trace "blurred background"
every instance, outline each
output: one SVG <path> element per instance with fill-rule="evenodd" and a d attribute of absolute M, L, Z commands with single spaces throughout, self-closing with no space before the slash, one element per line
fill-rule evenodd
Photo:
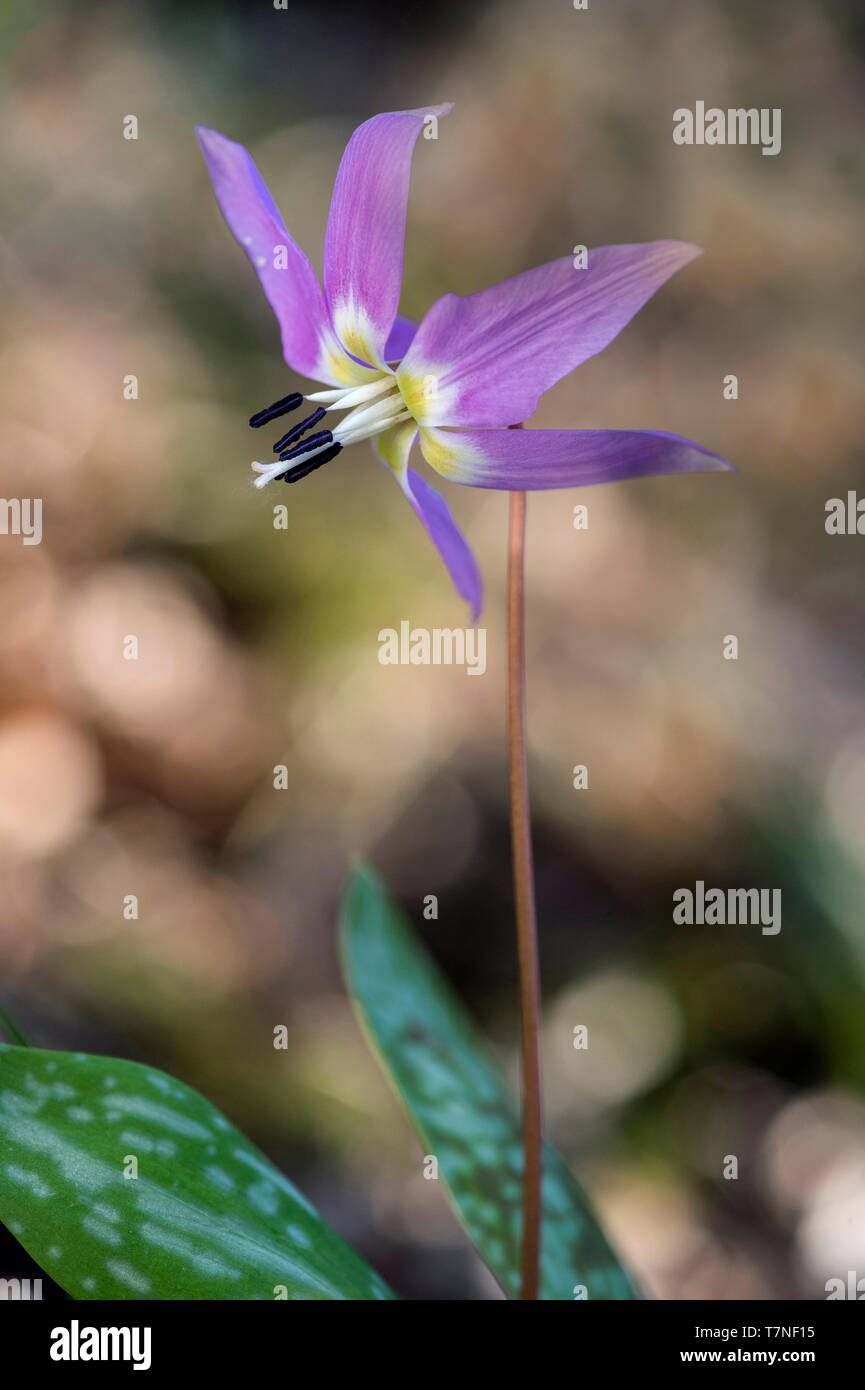
<path fill-rule="evenodd" d="M 347 865 L 356 852 L 372 857 L 516 1081 L 517 1010 L 504 751 L 503 597 L 507 496 L 444 486 L 487 579 L 488 672 L 379 665 L 381 627 L 463 625 L 468 618 L 400 492 L 363 445 L 285 496 L 250 489 L 248 415 L 294 388 L 268 306 L 216 207 L 191 127 L 211 125 L 250 147 L 294 235 L 320 269 L 330 185 L 351 129 L 376 111 L 455 100 L 455 111 L 415 156 L 402 311 L 418 317 L 445 290 L 467 293 L 584 245 L 673 237 L 700 243 L 706 254 L 666 286 L 612 346 L 547 395 L 533 425 L 666 428 L 730 457 L 739 474 L 654 479 L 529 498 L 528 579 L 529 724 L 543 972 L 547 1124 L 636 1273 L 660 1299 L 822 1299 L 828 1277 L 865 1276 L 865 704 L 861 538 L 825 535 L 825 501 L 862 485 L 863 19 L 856 4 L 638 0 L 444 3 L 118 3 L 5 0 L 0 11 L 0 279 L 0 494 L 44 499 L 43 544 L 0 536 L 0 996 L 40 1046 L 84 1048 L 153 1062 L 202 1090 L 260 1145 L 403 1296 L 420 1300 L 498 1297 L 422 1167 L 420 1149 L 359 1033 L 338 974 L 334 928 Z M 783 108 L 783 152 L 674 146 L 672 111 L 695 104 Z M 781 888 L 783 928 L 674 926 L 671 894 L 700 878 L 709 886 Z M 4 1231 L 0 1274 L 25 1274 L 27 1258 Z M 273 503 L 289 503 L 288 529 L 273 529 Z M 589 1052 L 573 1050 L 576 1025 L 590 1026 Z M 573 529 L 575 503 L 588 504 L 589 529 Z M 589 768 L 589 790 L 572 788 L 574 765 Z M 722 1179 L 727 1154 L 739 1156 L 739 1180 Z M 438 895 L 438 921 L 423 920 L 425 895 Z M 722 398 L 728 373 L 739 376 L 739 400 Z M 739 660 L 722 659 L 726 636 L 738 636 Z M 289 1029 L 287 1052 L 271 1044 L 278 1023 Z M 138 117 L 138 140 L 123 139 L 125 116 Z"/>

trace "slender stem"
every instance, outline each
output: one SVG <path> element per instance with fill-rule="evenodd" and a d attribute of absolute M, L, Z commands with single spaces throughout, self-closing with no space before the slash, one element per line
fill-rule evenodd
<path fill-rule="evenodd" d="M 513 874 L 515 896 L 520 999 L 523 1100 L 523 1233 L 521 1268 L 521 1300 L 538 1299 L 541 1234 L 542 1114 L 538 948 L 526 755 L 525 718 L 524 602 L 524 565 L 526 494 L 514 491 L 510 496 L 508 577 L 507 704 Z"/>

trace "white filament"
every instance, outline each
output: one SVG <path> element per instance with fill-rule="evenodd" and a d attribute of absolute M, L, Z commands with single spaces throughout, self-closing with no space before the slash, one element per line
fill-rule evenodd
<path fill-rule="evenodd" d="M 333 439 L 297 455 L 294 459 L 265 463 L 253 460 L 252 469 L 260 475 L 255 479 L 255 486 L 260 489 L 292 468 L 311 461 L 337 443 L 344 447 L 372 437 L 393 426 L 411 418 L 411 414 L 404 404 L 393 373 L 388 373 L 372 382 L 359 387 L 310 393 L 305 399 L 324 405 L 329 410 L 344 410 L 348 412 L 332 430 Z M 299 439 L 294 447 L 301 448 L 304 441 Z"/>

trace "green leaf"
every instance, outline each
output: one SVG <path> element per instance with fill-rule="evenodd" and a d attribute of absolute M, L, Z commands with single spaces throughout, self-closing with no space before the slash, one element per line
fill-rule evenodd
<path fill-rule="evenodd" d="M 501 1075 L 489 1058 L 473 1025 L 441 975 L 391 902 L 379 878 L 365 865 L 355 871 L 345 900 L 341 932 L 344 970 L 356 1007 L 381 1061 L 403 1101 L 427 1153 L 438 1160 L 438 1168 L 458 1216 L 479 1253 L 510 1297 L 518 1297 L 520 1280 L 522 1143 L 518 1117 Z M 582 1285 L 591 1299 L 629 1300 L 639 1296 L 592 1214 L 584 1194 L 557 1151 L 547 1143 L 544 1156 L 541 1298 L 548 1300 L 572 1300 Z"/>
<path fill-rule="evenodd" d="M 69 1293 L 78 1299 L 251 1300 L 374 1300 L 394 1297 L 378 1276 L 326 1225 L 292 1184 L 200 1094 L 151 1067 L 112 1058 L 0 1046 L 0 1217 L 40 1266 Z"/>
<path fill-rule="evenodd" d="M 25 1035 L 12 1016 L 4 1006 L 0 1005 L 0 1031 L 14 1043 L 25 1047 L 31 1045 Z"/>

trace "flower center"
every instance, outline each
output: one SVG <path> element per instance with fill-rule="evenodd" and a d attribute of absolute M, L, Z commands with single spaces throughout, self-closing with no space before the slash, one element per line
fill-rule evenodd
<path fill-rule="evenodd" d="M 279 456 L 275 463 L 253 462 L 252 467 L 259 474 L 254 486 L 261 488 L 279 477 L 288 483 L 296 482 L 335 457 L 344 447 L 372 437 L 393 426 L 411 418 L 393 372 L 387 371 L 363 386 L 320 391 L 306 397 L 293 393 L 252 416 L 249 422 L 253 428 L 259 428 L 297 409 L 305 399 L 317 405 L 311 415 L 284 433 L 272 448 Z M 335 411 L 348 412 L 331 428 L 308 434 L 328 413 Z"/>

